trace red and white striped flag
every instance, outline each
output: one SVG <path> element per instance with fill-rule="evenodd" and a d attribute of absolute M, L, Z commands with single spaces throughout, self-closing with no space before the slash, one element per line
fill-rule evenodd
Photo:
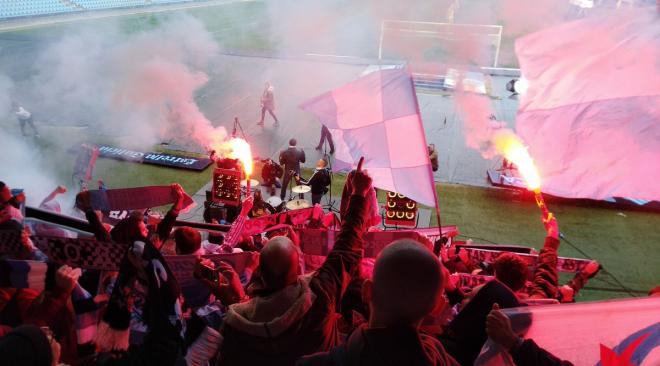
<path fill-rule="evenodd" d="M 365 157 L 364 166 L 372 177 L 375 187 L 402 194 L 418 202 L 434 207 L 436 202 L 433 178 L 424 131 L 419 113 L 414 85 L 410 73 L 405 69 L 398 68 L 373 72 L 343 86 L 304 102 L 301 108 L 314 114 L 330 130 L 336 146 L 334 170 L 342 170 L 356 167 L 361 156 Z"/>

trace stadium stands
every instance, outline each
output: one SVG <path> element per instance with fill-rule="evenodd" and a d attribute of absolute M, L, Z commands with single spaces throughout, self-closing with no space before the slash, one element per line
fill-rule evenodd
<path fill-rule="evenodd" d="M 74 0 L 70 2 L 77 4 L 85 10 L 90 10 L 107 9 L 116 8 L 135 7 L 148 5 L 145 0 Z"/>
<path fill-rule="evenodd" d="M 79 11 L 81 10 L 72 5 L 66 5 L 62 2 L 58 0 L 33 0 L 29 1 L 15 0 L 5 0 L 0 2 L 0 18 L 13 18 L 65 13 Z"/>
<path fill-rule="evenodd" d="M 195 0 L 32 0 L 28 1 L 22 0 L 0 0 L 0 20 L 4 20 L 25 17 L 52 15 L 85 11 L 122 8 L 138 7 L 178 3 L 191 2 Z"/>
<path fill-rule="evenodd" d="M 164 4 L 177 3 L 186 2 L 190 0 L 152 0 L 151 3 L 154 4 Z"/>

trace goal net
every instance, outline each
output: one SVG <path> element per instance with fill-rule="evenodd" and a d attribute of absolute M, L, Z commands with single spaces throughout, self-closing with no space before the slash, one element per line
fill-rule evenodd
<path fill-rule="evenodd" d="M 502 37 L 502 25 L 483 25 L 391 20 L 382 20 L 379 49 L 379 60 L 398 60 L 410 62 L 427 62 L 451 64 L 456 63 L 468 63 L 477 66 L 497 67 Z"/>

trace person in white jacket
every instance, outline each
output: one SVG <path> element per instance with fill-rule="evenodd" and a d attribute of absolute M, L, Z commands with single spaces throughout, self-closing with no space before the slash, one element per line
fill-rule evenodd
<path fill-rule="evenodd" d="M 34 124 L 32 114 L 20 105 L 15 103 L 14 108 L 14 112 L 20 124 L 21 132 L 23 136 L 27 136 L 25 129 L 25 125 L 29 125 L 33 131 L 35 137 L 39 137 L 39 134 Z"/>

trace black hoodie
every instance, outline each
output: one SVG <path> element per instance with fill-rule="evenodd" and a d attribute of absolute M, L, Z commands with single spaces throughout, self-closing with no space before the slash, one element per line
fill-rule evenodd
<path fill-rule="evenodd" d="M 447 350 L 461 365 L 473 365 L 474 361 L 479 354 L 483 345 L 487 339 L 486 330 L 485 332 L 486 319 L 491 310 L 494 303 L 498 303 L 501 309 L 521 306 L 516 296 L 507 286 L 496 280 L 492 280 L 482 287 L 450 323 L 448 329 L 447 334 L 442 334 L 441 339 L 443 344 Z"/>
<path fill-rule="evenodd" d="M 388 328 L 369 328 L 365 325 L 353 332 L 344 346 L 338 347 L 329 352 L 319 353 L 300 359 L 296 365 L 301 366 L 351 366 L 355 365 L 368 366 L 390 366 L 399 365 L 422 366 L 455 366 L 459 365 L 444 349 L 441 343 L 433 337 L 420 332 L 412 327 Z"/>

